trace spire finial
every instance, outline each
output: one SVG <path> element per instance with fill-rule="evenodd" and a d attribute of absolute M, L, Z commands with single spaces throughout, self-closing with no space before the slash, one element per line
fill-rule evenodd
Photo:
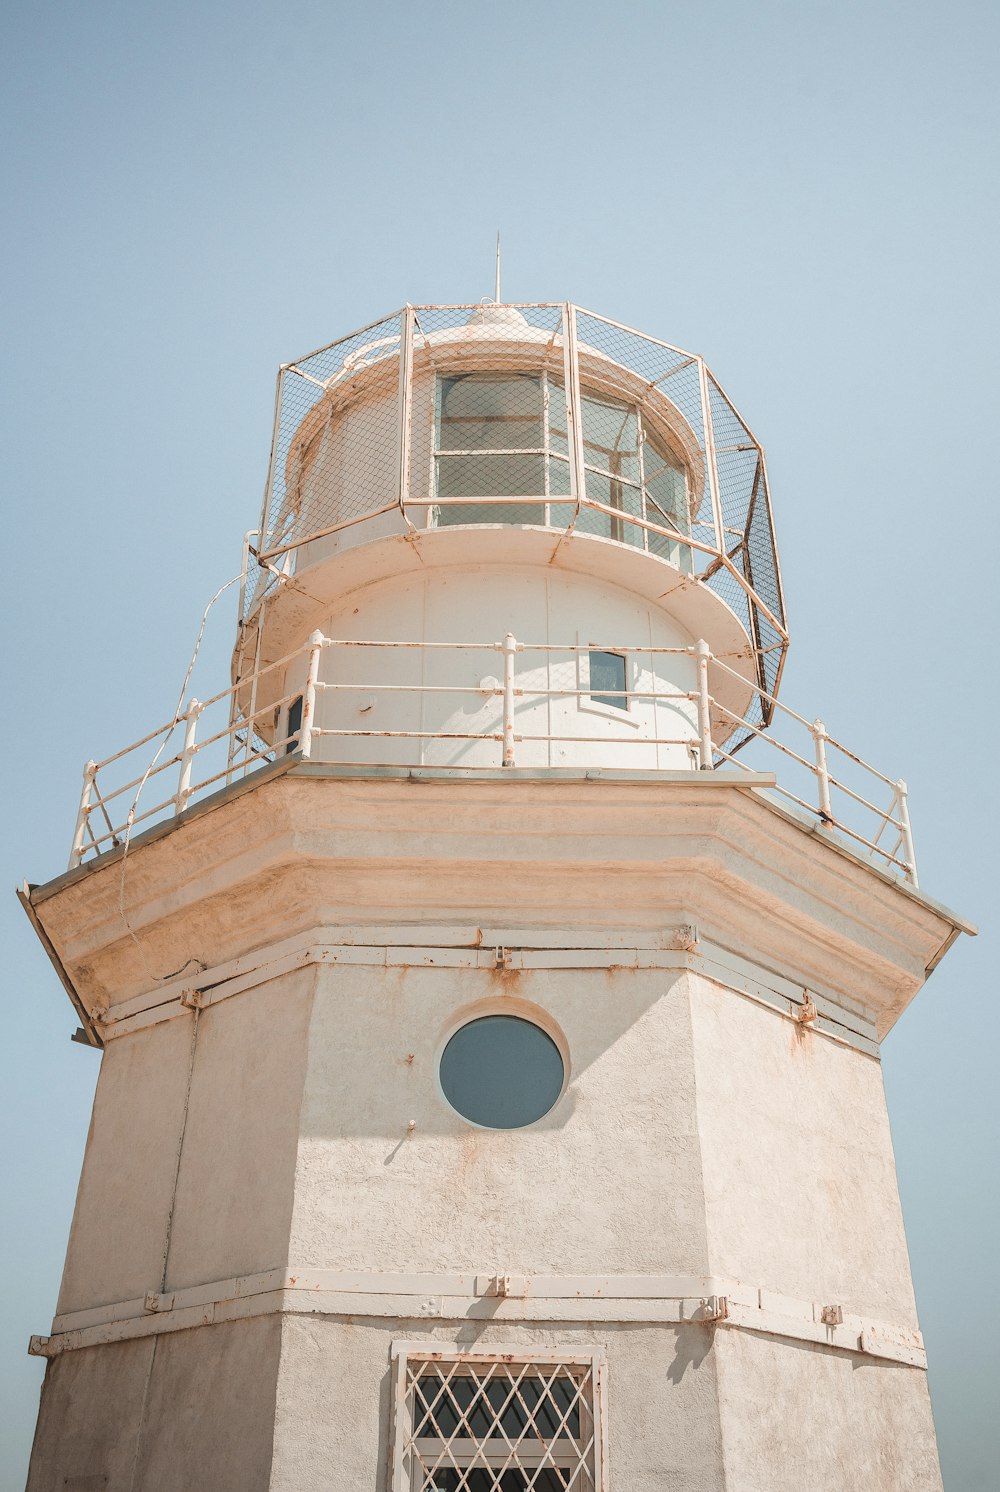
<path fill-rule="evenodd" d="M 501 243 L 500 232 L 498 228 L 496 247 L 495 293 L 494 299 L 496 304 L 500 304 L 501 300 Z"/>

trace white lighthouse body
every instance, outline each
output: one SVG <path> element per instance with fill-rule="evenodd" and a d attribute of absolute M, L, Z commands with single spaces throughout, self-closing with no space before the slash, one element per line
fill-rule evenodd
<path fill-rule="evenodd" d="M 141 1492 L 366 1489 L 381 1492 L 654 1492 L 846 1492 L 861 1485 L 935 1492 L 941 1485 L 879 1066 L 879 1043 L 965 923 L 918 890 L 905 785 L 862 767 L 820 724 L 777 704 L 787 631 L 762 448 L 699 357 L 568 305 L 411 308 L 281 369 L 265 512 L 249 539 L 231 686 L 205 705 L 194 701 L 157 736 L 86 771 L 69 872 L 23 898 L 82 1018 L 81 1039 L 103 1047 L 101 1076 L 55 1322 L 31 1347 L 49 1360 L 28 1486 Z"/>

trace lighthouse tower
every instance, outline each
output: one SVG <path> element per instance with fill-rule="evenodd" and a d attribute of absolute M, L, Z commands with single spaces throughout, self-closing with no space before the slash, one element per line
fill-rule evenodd
<path fill-rule="evenodd" d="M 30 1349 L 48 1359 L 28 1487 L 86 1492 L 553 1492 L 852 1492 L 860 1486 L 928 1492 L 941 1486 L 879 1064 L 879 1044 L 965 923 L 918 890 L 905 784 L 867 767 L 813 716 L 778 703 L 787 629 L 763 450 L 701 358 L 569 304 L 411 307 L 281 368 L 264 513 L 246 543 L 231 679 L 131 748 L 87 765 L 68 871 L 22 899 L 81 1017 L 79 1038 L 104 1052 L 56 1317 Z"/>

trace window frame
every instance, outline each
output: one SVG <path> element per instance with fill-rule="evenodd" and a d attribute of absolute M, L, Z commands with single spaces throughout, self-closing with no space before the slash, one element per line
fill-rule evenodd
<path fill-rule="evenodd" d="M 493 503 L 502 508 L 516 509 L 520 505 L 543 509 L 544 517 L 538 526 L 551 527 L 551 508 L 553 503 L 564 504 L 573 502 L 570 494 L 552 494 L 551 462 L 561 463 L 567 471 L 567 487 L 571 485 L 569 450 L 565 454 L 552 450 L 550 434 L 550 372 L 546 366 L 509 369 L 438 369 L 435 375 L 433 406 L 433 429 L 431 447 L 431 490 L 430 527 L 440 527 L 440 508 L 465 505 L 489 507 Z M 441 447 L 442 400 L 445 382 L 468 378 L 497 382 L 525 378 L 538 380 L 541 392 L 540 414 L 542 441 L 538 447 Z M 535 456 L 541 458 L 543 475 L 543 492 L 535 494 L 506 494 L 451 496 L 441 500 L 439 496 L 439 462 L 443 459 L 486 457 L 500 457 Z"/>
<path fill-rule="evenodd" d="M 588 647 L 587 657 L 589 697 L 592 705 L 600 706 L 624 716 L 628 715 L 631 710 L 632 692 L 630 688 L 630 662 L 628 653 L 597 647 Z M 622 690 L 594 690 L 594 656 L 619 660 L 622 665 Z M 618 694 L 624 697 L 619 702 L 614 702 L 608 696 Z"/>
<path fill-rule="evenodd" d="M 569 413 L 567 408 L 567 454 L 552 449 L 550 389 L 554 381 L 568 404 L 565 382 L 543 364 L 508 369 L 437 367 L 434 376 L 430 454 L 430 486 L 427 527 L 440 528 L 442 509 L 464 506 L 488 508 L 492 503 L 504 510 L 525 506 L 539 510 L 539 521 L 526 526 L 562 528 L 552 521 L 552 508 L 573 506 L 572 494 L 552 493 L 553 461 L 566 467 L 567 486 L 572 486 L 569 447 Z M 647 413 L 642 399 L 632 400 L 591 385 L 581 387 L 581 410 L 584 463 L 581 475 L 585 488 L 589 478 L 608 481 L 611 500 L 606 506 L 621 512 L 621 518 L 603 509 L 589 509 L 595 518 L 606 522 L 609 533 L 596 535 L 665 559 L 684 570 L 683 552 L 690 537 L 690 473 L 682 455 L 676 452 Z M 479 377 L 494 381 L 524 377 L 537 379 L 541 386 L 542 443 L 539 447 L 509 448 L 443 448 L 440 444 L 444 381 Z M 439 461 L 478 457 L 535 456 L 541 458 L 544 490 L 536 494 L 503 494 L 439 498 Z M 619 407 L 635 421 L 636 473 L 634 479 L 604 468 L 586 457 L 588 442 L 585 404 L 588 399 Z M 647 444 L 659 461 L 651 478 L 670 468 L 681 473 L 684 484 L 684 521 L 673 527 L 656 497 L 647 488 L 645 469 Z M 625 489 L 637 494 L 638 514 L 630 514 L 625 505 Z M 658 524 L 666 533 L 662 535 L 646 528 L 636 519 Z M 657 541 L 668 546 L 668 555 L 653 547 Z M 580 532 L 591 533 L 592 529 L 580 526 Z M 617 488 L 620 505 L 614 501 Z"/>
<path fill-rule="evenodd" d="M 542 1124 L 554 1111 L 565 1096 L 570 1080 L 570 1068 L 568 1046 L 564 1035 L 550 1019 L 538 1019 L 537 1014 L 527 1014 L 519 1008 L 497 1007 L 470 1012 L 456 1022 L 449 1022 L 448 1033 L 442 1042 L 436 1056 L 435 1068 L 437 1091 L 450 1113 L 458 1117 L 462 1122 L 486 1133 L 501 1135 L 522 1133 Z M 535 1028 L 550 1042 L 561 1064 L 561 1078 L 558 1092 L 546 1109 L 535 1118 L 516 1125 L 487 1124 L 466 1114 L 450 1097 L 445 1087 L 442 1070 L 445 1057 L 454 1040 L 460 1033 L 476 1023 L 495 1019 L 515 1021 Z"/>
<path fill-rule="evenodd" d="M 606 1372 L 607 1362 L 605 1348 L 597 1345 L 567 1351 L 518 1343 L 493 1344 L 487 1349 L 464 1350 L 458 1342 L 403 1340 L 393 1340 L 390 1351 L 392 1386 L 388 1492 L 420 1492 L 428 1486 L 428 1475 L 439 1470 L 477 1466 L 486 1470 L 498 1469 L 535 1471 L 553 1448 L 550 1465 L 570 1473 L 574 1492 L 607 1492 Z M 464 1445 L 452 1448 L 457 1430 L 447 1437 L 414 1436 L 414 1399 L 423 1370 L 437 1372 L 449 1367 L 448 1382 L 460 1368 L 461 1376 L 490 1375 L 490 1369 L 499 1367 L 509 1372 L 537 1367 L 553 1369 L 550 1383 L 564 1367 L 566 1376 L 583 1384 L 576 1392 L 581 1408 L 581 1426 L 586 1415 L 589 1439 L 584 1446 L 568 1437 L 569 1444 L 560 1448 L 561 1435 L 544 1442 L 536 1435 L 524 1447 L 524 1460 L 517 1459 L 517 1450 L 528 1431 L 512 1442 L 501 1428 L 498 1436 L 461 1436 Z M 432 1464 L 447 1455 L 445 1465 Z"/>
<path fill-rule="evenodd" d="M 584 712 L 595 714 L 606 720 L 627 724 L 636 730 L 640 729 L 643 723 L 638 713 L 633 707 L 639 670 L 638 662 L 630 651 L 621 651 L 594 644 L 582 637 L 578 631 L 577 636 L 576 669 L 577 709 Z M 610 653 L 624 658 L 626 666 L 626 707 L 606 704 L 591 694 L 590 657 L 591 652 Z"/>
<path fill-rule="evenodd" d="M 304 700 L 304 695 L 296 695 L 289 701 L 285 713 L 284 744 L 281 749 L 283 755 L 292 754 L 300 749 L 301 742 L 302 716 Z"/>

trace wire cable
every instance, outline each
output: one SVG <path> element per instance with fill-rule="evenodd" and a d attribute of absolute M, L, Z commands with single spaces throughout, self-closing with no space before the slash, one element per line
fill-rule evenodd
<path fill-rule="evenodd" d="M 143 946 L 129 919 L 126 898 L 126 874 L 132 828 L 141 794 L 167 744 L 173 731 L 184 717 L 183 706 L 189 683 L 195 667 L 204 636 L 209 615 L 213 607 L 225 591 L 242 580 L 242 571 L 219 588 L 205 607 L 196 641 L 178 697 L 172 722 L 139 783 L 126 819 L 119 885 L 119 909 L 123 924 L 137 951 L 150 982 L 163 982 L 181 974 L 194 964 L 200 971 L 207 966 L 193 955 L 178 968 L 168 973 L 155 974 L 150 967 Z"/>

